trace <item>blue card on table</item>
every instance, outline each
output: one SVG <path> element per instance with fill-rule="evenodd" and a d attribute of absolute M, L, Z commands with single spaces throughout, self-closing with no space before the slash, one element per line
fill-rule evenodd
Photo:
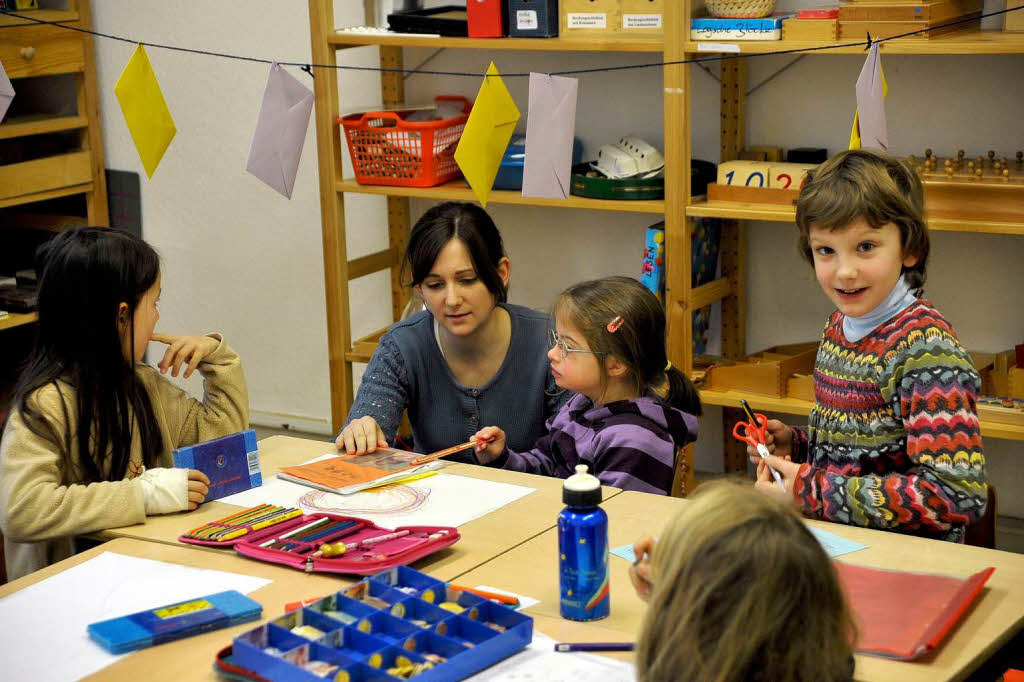
<path fill-rule="evenodd" d="M 88 635 L 111 653 L 119 654 L 216 629 L 258 619 L 263 611 L 260 603 L 234 590 L 230 590 L 133 614 L 87 625 Z"/>
<path fill-rule="evenodd" d="M 201 470 L 210 480 L 209 492 L 206 496 L 206 501 L 213 500 L 252 488 L 261 486 L 262 482 L 255 431 L 250 429 L 245 431 L 174 450 L 173 455 L 175 467 Z"/>

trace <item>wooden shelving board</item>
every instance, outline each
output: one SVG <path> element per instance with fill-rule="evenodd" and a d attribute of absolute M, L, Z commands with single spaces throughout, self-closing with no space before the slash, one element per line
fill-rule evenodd
<path fill-rule="evenodd" d="M 787 414 L 808 415 L 813 407 L 814 402 L 792 398 L 781 398 L 768 396 L 752 395 L 746 392 L 732 391 L 718 391 L 700 390 L 701 401 L 705 404 L 736 408 L 740 406 L 739 399 L 748 399 L 755 409 L 766 412 L 775 412 Z M 1024 440 L 1024 426 L 991 422 L 981 420 L 981 430 L 983 438 L 991 438 L 1013 440 Z"/>
<path fill-rule="evenodd" d="M 24 137 L 32 135 L 80 129 L 88 127 L 89 122 L 87 117 L 75 115 L 67 116 L 48 116 L 39 115 L 35 116 L 14 117 L 6 119 L 4 123 L 0 125 L 0 139 L 6 139 Z"/>
<path fill-rule="evenodd" d="M 741 202 L 713 201 L 704 200 L 688 205 L 685 214 L 692 217 L 714 217 L 738 220 L 752 220 L 793 223 L 795 219 L 795 207 L 789 206 Z M 987 220 L 978 220 L 965 216 L 961 218 L 948 217 L 932 218 L 928 220 L 928 225 L 931 230 L 942 231 L 1024 235 L 1024 222 Z"/>
<path fill-rule="evenodd" d="M 929 39 L 907 38 L 881 42 L 881 53 L 886 54 L 918 54 L 922 55 L 937 54 L 943 55 L 1010 54 L 1024 53 L 1024 33 L 1004 32 L 1000 30 L 979 30 L 974 29 L 955 32 Z M 846 42 L 804 41 L 787 40 L 771 41 L 731 41 L 723 39 L 712 41 L 685 41 L 684 46 L 685 52 L 711 55 L 716 53 L 709 43 L 716 45 L 727 44 L 746 54 L 789 51 L 793 54 L 810 53 L 818 55 L 841 54 L 864 54 L 864 44 L 850 45 Z M 816 50 L 826 44 L 830 49 Z"/>
<path fill-rule="evenodd" d="M 641 213 L 664 214 L 665 204 L 663 200 L 620 201 L 595 199 L 573 196 L 563 199 L 523 197 L 519 191 L 492 190 L 489 195 L 488 203 L 580 209 Z M 464 180 L 455 180 L 435 187 L 425 188 L 367 185 L 362 185 L 350 178 L 336 183 L 336 191 L 427 199 L 433 201 L 455 200 L 476 202 L 476 196 Z"/>
<path fill-rule="evenodd" d="M 343 48 L 365 46 L 388 46 L 496 50 L 583 52 L 589 51 L 644 52 L 661 53 L 665 47 L 661 35 L 567 36 L 551 38 L 488 38 L 436 37 L 408 34 L 380 34 L 337 32 L 329 37 L 328 43 L 335 48 Z"/>
<path fill-rule="evenodd" d="M 73 22 L 78 21 L 79 17 L 78 11 L 72 10 L 40 9 L 38 10 L 12 10 L 17 14 L 48 22 Z M 38 22 L 7 15 L 0 14 L 0 27 L 24 25 L 38 25 Z"/>
<path fill-rule="evenodd" d="M 8 329 L 32 323 L 38 320 L 38 313 L 15 313 L 11 312 L 6 316 L 0 318 L 0 330 Z"/>

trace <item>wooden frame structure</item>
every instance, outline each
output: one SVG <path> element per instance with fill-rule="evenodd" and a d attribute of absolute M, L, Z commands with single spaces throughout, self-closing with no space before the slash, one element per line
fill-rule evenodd
<path fill-rule="evenodd" d="M 76 111 L 73 115 L 38 114 L 7 118 L 0 126 L 0 141 L 63 132 L 77 132 L 78 148 L 69 152 L 0 166 L 0 208 L 8 208 L 73 195 L 83 195 L 86 203 L 85 218 L 62 216 L 32 216 L 28 221 L 31 228 L 57 231 L 70 224 L 109 225 L 103 150 L 100 127 L 94 48 L 91 35 L 10 16 L 0 16 L 0 58 L 9 77 L 17 84 L 17 80 L 64 74 L 74 75 Z M 56 22 L 83 29 L 92 28 L 89 0 L 68 0 L 67 8 L 62 10 L 28 10 L 17 13 L 49 22 Z M 12 313 L 0 320 L 0 331 L 37 321 L 37 313 Z"/>
<path fill-rule="evenodd" d="M 721 254 L 722 275 L 729 281 L 730 294 L 722 299 L 722 355 L 730 359 L 739 359 L 747 355 L 744 273 L 746 268 L 744 231 L 748 220 L 793 223 L 796 213 L 792 206 L 709 200 L 699 197 L 687 202 L 686 218 L 707 217 L 723 219 Z M 1024 34 L 971 28 L 926 40 L 904 39 L 885 42 L 882 49 L 889 54 L 936 55 L 1024 54 Z M 740 57 L 722 60 L 721 87 L 721 161 L 734 160 L 745 146 L 746 88 L 745 58 Z M 1017 204 L 1007 204 L 1002 211 L 996 206 L 965 206 L 957 211 L 949 208 L 928 219 L 931 230 L 979 233 L 1024 235 L 1024 219 Z M 700 392 L 703 403 L 723 407 L 723 419 L 728 427 L 744 417 L 736 405 L 745 395 L 738 391 L 704 391 Z M 814 47 L 824 41 L 782 41 L 732 42 L 742 55 Z M 758 398 L 758 406 L 766 411 L 803 415 L 810 413 L 814 401 L 800 398 Z M 982 429 L 986 437 L 1024 441 L 1024 425 L 982 418 Z M 747 466 L 745 446 L 728 435 L 727 428 L 723 446 L 726 471 L 745 471 Z M 835 54 L 864 54 L 862 45 L 805 53 L 816 57 Z M 687 35 L 683 39 L 685 57 L 689 59 L 709 54 Z M 683 0 L 684 17 L 691 17 L 701 4 L 698 0 Z"/>
<path fill-rule="evenodd" d="M 666 196 L 662 201 L 618 202 L 571 196 L 564 200 L 527 198 L 514 191 L 493 191 L 490 203 L 658 214 L 664 216 L 666 235 L 666 304 L 669 356 L 674 365 L 690 373 L 693 369 L 691 313 L 715 301 L 722 301 L 722 353 L 733 360 L 746 356 L 745 221 L 793 222 L 793 207 L 707 200 L 690 197 L 691 111 L 690 65 L 677 62 L 708 54 L 689 38 L 689 20 L 698 4 L 695 0 L 664 3 L 663 35 L 614 34 L 595 36 L 568 35 L 547 39 L 432 38 L 403 35 L 341 34 L 334 32 L 332 3 L 328 0 L 309 0 L 314 61 L 336 65 L 337 50 L 361 46 L 378 46 L 384 67 L 402 68 L 402 47 L 542 51 L 616 51 L 661 54 L 669 64 L 663 70 L 663 88 Z M 474 195 L 461 179 L 431 188 L 365 186 L 341 175 L 341 133 L 334 121 L 339 111 L 335 78 L 316 78 L 316 108 L 331 379 L 332 421 L 338 430 L 352 401 L 352 363 L 368 361 L 384 329 L 354 341 L 349 323 L 348 282 L 356 277 L 391 268 L 392 308 L 396 320 L 408 299 L 398 278 L 399 260 L 407 240 L 410 220 L 408 198 L 474 201 Z M 742 54 L 815 46 L 815 41 L 738 42 L 741 56 L 722 61 L 721 108 L 721 160 L 736 159 L 745 145 L 746 67 Z M 348 192 L 388 196 L 389 249 L 354 260 L 347 260 L 344 236 L 344 195 Z M 967 30 L 932 39 L 886 42 L 885 51 L 891 54 L 996 54 L 1024 52 L 1024 34 Z M 707 284 L 691 288 L 690 241 L 696 217 L 722 218 L 721 277 Z M 968 215 L 930 220 L 931 229 L 979 232 L 1024 234 L 1024 221 L 1013 215 L 1004 220 L 977 219 Z M 780 398 L 758 401 L 762 409 L 793 414 L 807 414 L 814 403 L 806 400 Z M 741 394 L 701 391 L 704 403 L 725 406 L 724 419 L 730 424 L 741 417 L 734 409 Z M 727 471 L 746 469 L 746 454 L 741 444 L 727 437 L 723 447 Z M 1024 439 L 1024 425 L 984 423 L 986 437 Z M 383 74 L 382 85 L 385 105 L 400 101 L 403 94 L 400 74 Z M 686 448 L 687 489 L 692 487 L 692 448 Z M 862 54 L 862 46 L 827 50 L 827 54 Z M 375 22 L 372 0 L 365 0 L 367 24 Z"/>

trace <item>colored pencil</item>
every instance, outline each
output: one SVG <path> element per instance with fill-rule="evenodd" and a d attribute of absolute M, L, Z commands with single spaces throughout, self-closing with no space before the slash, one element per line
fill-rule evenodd
<path fill-rule="evenodd" d="M 612 652 L 616 651 L 623 652 L 633 651 L 635 648 L 635 642 L 579 642 L 577 643 L 554 643 L 554 651 L 559 652 Z"/>
<path fill-rule="evenodd" d="M 488 599 L 497 601 L 501 603 L 515 606 L 519 606 L 519 600 L 516 596 L 497 593 L 484 590 L 451 584 L 450 587 L 453 589 L 471 593 Z"/>
<path fill-rule="evenodd" d="M 299 516 L 303 513 L 301 509 L 295 509 L 267 519 L 263 521 L 252 524 L 250 528 L 241 528 L 222 536 L 216 537 L 220 541 L 225 541 L 240 537 L 248 533 L 265 528 L 295 517 Z"/>
<path fill-rule="evenodd" d="M 258 510 L 266 509 L 273 505 L 264 504 L 249 509 L 243 510 L 227 517 L 204 524 L 188 532 L 187 535 L 191 537 L 214 526 L 227 524 L 237 518 L 241 518 L 248 514 Z"/>
<path fill-rule="evenodd" d="M 413 459 L 411 464 L 418 465 L 428 463 L 452 454 L 473 448 L 480 442 L 490 442 L 490 439 L 483 440 L 478 440 L 474 439 L 455 446 Z"/>

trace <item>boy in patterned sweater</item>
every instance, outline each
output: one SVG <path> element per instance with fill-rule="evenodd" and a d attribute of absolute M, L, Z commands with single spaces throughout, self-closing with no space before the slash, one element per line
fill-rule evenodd
<path fill-rule="evenodd" d="M 975 403 L 981 380 L 948 321 L 921 295 L 929 249 L 929 238 L 923 215 L 923 188 L 916 174 L 899 160 L 866 150 L 850 150 L 831 158 L 808 178 L 797 201 L 796 218 L 800 251 L 814 267 L 817 281 L 838 309 L 827 321 L 817 355 L 814 376 L 815 403 L 806 430 L 769 419 L 766 445 L 774 453 L 768 463 L 782 475 L 786 491 L 781 491 L 752 447 L 747 453 L 758 465 L 758 490 L 794 501 L 805 514 L 829 521 L 962 542 L 966 526 L 984 514 L 987 494 L 985 463 Z"/>

